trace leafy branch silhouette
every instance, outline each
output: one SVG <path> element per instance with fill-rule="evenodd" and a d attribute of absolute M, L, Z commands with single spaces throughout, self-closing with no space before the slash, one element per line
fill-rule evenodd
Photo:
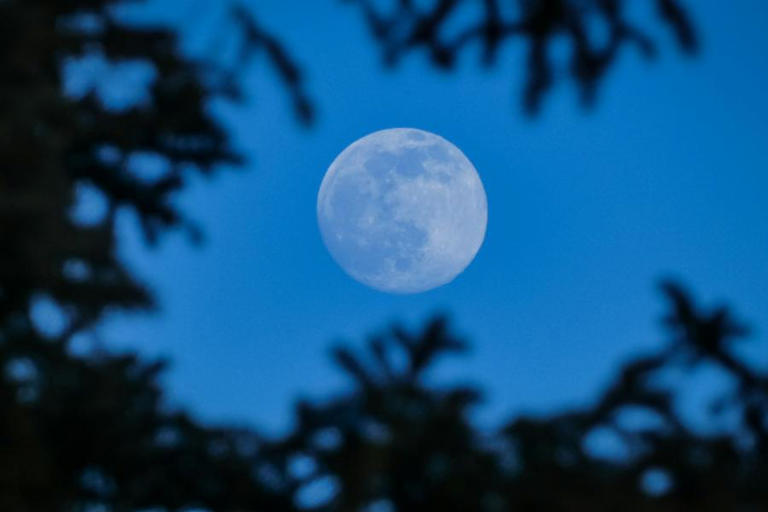
<path fill-rule="evenodd" d="M 172 201 L 192 173 L 211 174 L 221 164 L 240 162 L 226 132 L 205 106 L 213 97 L 241 98 L 235 69 L 261 51 L 291 94 L 300 121 L 313 118 L 301 72 L 277 39 L 241 6 L 231 12 L 244 41 L 234 67 L 181 55 L 174 30 L 130 25 L 112 17 L 110 0 L 66 2 L 6 0 L 0 3 L 0 150 L 5 168 L 0 175 L 0 472 L 0 509 L 14 512 L 115 510 L 317 511 L 379 511 L 628 510 L 763 510 L 768 502 L 768 375 L 739 356 L 738 344 L 749 332 L 726 308 L 701 309 L 681 287 L 668 281 L 661 286 L 670 307 L 665 322 L 670 342 L 656 352 L 631 358 L 592 404 L 551 415 L 516 417 L 492 430 L 478 428 L 471 420 L 471 409 L 481 402 L 481 392 L 473 386 L 437 385 L 425 377 L 439 358 L 464 352 L 468 345 L 451 333 L 445 318 L 437 318 L 416 334 L 400 328 L 373 338 L 363 352 L 340 346 L 333 351 L 334 360 L 352 379 L 351 389 L 322 401 L 300 401 L 295 410 L 295 429 L 273 439 L 249 429 L 205 426 L 187 411 L 169 406 L 160 380 L 166 363 L 98 347 L 78 353 L 72 342 L 108 310 L 152 307 L 151 295 L 116 255 L 116 217 L 119 210 L 133 211 L 150 243 L 174 228 L 196 229 Z M 402 0 L 385 16 L 369 1 L 357 0 L 392 63 L 416 48 L 427 48 L 436 65 L 450 68 L 460 50 L 477 41 L 492 64 L 505 40 L 529 41 L 529 80 L 524 102 L 534 112 L 555 78 L 546 52 L 554 37 L 564 35 L 574 46 L 570 69 L 587 102 L 624 45 L 636 45 L 649 57 L 656 49 L 649 37 L 624 17 L 621 0 L 482 2 L 482 18 L 450 39 L 442 32 L 455 11 L 469 2 L 437 0 L 430 9 Z M 139 59 L 153 70 L 145 101 L 121 106 L 110 104 L 95 84 L 76 94 L 64 94 L 64 63 L 88 56 L 116 67 Z M 686 375 L 708 365 L 720 369 L 728 383 L 712 390 L 705 421 L 718 429 L 701 430 L 681 413 L 678 394 L 686 379 L 664 379 L 669 372 Z M 655 5 L 685 51 L 696 50 L 696 36 L 680 1 L 657 0 Z M 93 189 L 106 205 L 99 219 L 84 221 L 72 214 L 83 188 Z M 591 450 L 587 440 L 598 434 L 615 436 L 622 447 L 621 457 L 607 458 Z M 41 324 L 33 310 L 46 299 L 65 317 L 61 329 Z M 148 155 L 164 164 L 159 175 L 148 179 L 132 165 L 133 156 Z M 599 47 L 591 43 L 591 15 L 608 24 L 608 43 Z M 311 496 L 319 484 L 327 489 L 324 497 Z"/>
<path fill-rule="evenodd" d="M 524 40 L 527 45 L 527 77 L 523 95 L 524 108 L 529 115 L 539 111 L 544 96 L 554 84 L 557 73 L 549 52 L 554 40 L 564 38 L 571 46 L 568 73 L 577 83 L 583 103 L 588 106 L 594 102 L 598 85 L 618 58 L 621 48 L 630 45 L 637 47 L 645 58 L 656 56 L 657 46 L 648 33 L 626 17 L 626 0 L 435 0 L 428 5 L 412 0 L 398 0 L 387 3 L 388 8 L 379 7 L 381 3 L 370 0 L 344 0 L 360 6 L 373 36 L 382 47 L 385 62 L 393 66 L 404 56 L 419 48 L 426 49 L 433 65 L 442 69 L 451 69 L 464 48 L 474 43 L 480 44 L 483 63 L 488 66 L 495 64 L 503 43 L 514 40 Z M 688 54 L 694 54 L 698 47 L 698 39 L 687 11 L 679 0 L 656 0 L 655 5 L 662 22 L 671 29 L 681 49 Z M 459 28 L 455 28 L 457 16 L 467 8 L 474 8 L 481 11 L 476 20 L 465 23 Z M 595 42 L 596 28 L 603 24 L 604 41 Z"/>
<path fill-rule="evenodd" d="M 666 322 L 671 339 L 660 351 L 630 359 L 592 405 L 545 417 L 520 416 L 490 432 L 474 427 L 468 414 L 479 401 L 481 393 L 472 387 L 438 387 L 424 383 L 423 374 L 442 355 L 464 351 L 466 345 L 449 334 L 444 317 L 435 319 L 416 336 L 395 328 L 389 336 L 372 338 L 365 356 L 340 347 L 334 351 L 334 359 L 356 384 L 351 393 L 320 404 L 300 403 L 296 411 L 297 429 L 279 445 L 281 450 L 313 459 L 313 470 L 297 480 L 296 488 L 319 481 L 335 482 L 336 495 L 312 509 L 328 511 L 364 510 L 375 505 L 398 511 L 435 510 L 447 511 L 536 509 L 542 510 L 709 510 L 762 508 L 768 505 L 768 493 L 760 483 L 768 473 L 768 406 L 767 375 L 750 367 L 735 356 L 733 343 L 747 332 L 723 307 L 710 311 L 699 309 L 681 286 L 667 281 L 661 287 L 671 306 Z M 717 419 L 730 414 L 732 424 L 728 430 L 703 434 L 700 425 L 692 425 L 682 416 L 676 396 L 684 380 L 659 380 L 667 371 L 692 371 L 703 365 L 718 365 L 736 385 L 736 391 L 720 389 L 712 393 L 707 421 L 717 425 Z M 616 437 L 623 447 L 621 456 L 610 460 L 591 452 L 585 441 L 600 431 Z M 645 480 L 654 475 L 664 477 L 665 488 L 651 487 Z M 627 422 L 628 412 L 636 418 Z"/>
<path fill-rule="evenodd" d="M 42 299 L 55 303 L 66 320 L 67 327 L 55 336 L 62 343 L 98 320 L 105 309 L 149 308 L 153 305 L 151 294 L 116 256 L 116 226 L 119 212 L 132 212 L 149 244 L 173 229 L 183 228 L 197 241 L 202 235 L 194 222 L 187 218 L 173 198 L 195 174 L 210 175 L 226 164 L 239 164 L 243 159 L 230 144 L 230 136 L 208 106 L 214 98 L 242 99 L 243 95 L 237 79 L 240 67 L 261 51 L 286 85 L 300 121 L 310 123 L 313 113 L 298 67 L 277 39 L 241 7 L 233 6 L 227 29 L 241 35 L 235 64 L 196 58 L 181 53 L 175 29 L 129 23 L 114 15 L 112 0 L 90 0 L 65 3 L 15 0 L 0 2 L 0 62 L 5 70 L 0 78 L 0 151 L 4 165 L 0 180 L 0 237 L 4 249 L 0 261 L 0 328 L 10 333 L 32 328 L 31 308 Z M 120 87 L 121 72 L 139 62 L 146 71 L 135 98 L 122 105 L 110 100 L 109 91 Z M 99 64 L 101 71 L 77 91 L 65 91 L 74 64 L 85 61 Z"/>
<path fill-rule="evenodd" d="M 155 510 L 278 511 L 309 510 L 339 512 L 366 510 L 443 511 L 536 509 L 548 511 L 611 510 L 761 510 L 768 506 L 768 374 L 739 358 L 737 343 L 748 331 L 725 308 L 701 309 L 679 285 L 667 282 L 661 287 L 670 304 L 665 323 L 669 341 L 656 351 L 629 359 L 591 404 L 549 415 L 519 415 L 491 429 L 474 425 L 470 411 L 481 402 L 481 392 L 474 387 L 435 383 L 425 376 L 440 358 L 465 352 L 469 344 L 453 335 L 444 317 L 435 318 L 417 333 L 398 328 L 370 339 L 365 351 L 353 351 L 343 344 L 332 351 L 333 360 L 352 379 L 349 390 L 326 399 L 298 402 L 293 429 L 277 438 L 267 438 L 249 429 L 203 426 L 185 411 L 168 407 L 159 382 L 164 362 L 142 360 L 138 355 L 98 351 L 79 356 L 48 340 L 29 338 L 0 343 L 0 448 L 0 508 L 13 511 L 109 509 L 123 511 Z M 705 366 L 718 367 L 726 378 L 710 389 L 702 420 L 690 420 L 679 407 L 687 375 Z M 597 435 L 613 437 L 620 446 L 615 456 L 595 451 L 589 440 Z"/>

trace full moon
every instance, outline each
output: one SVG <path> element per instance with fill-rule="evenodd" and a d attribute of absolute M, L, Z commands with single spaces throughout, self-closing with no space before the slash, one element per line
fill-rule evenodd
<path fill-rule="evenodd" d="M 358 281 L 378 290 L 393 293 L 414 293 L 426 291 L 450 282 L 472 262 L 484 239 L 487 222 L 487 199 L 482 183 L 473 165 L 457 147 L 438 135 L 417 129 L 396 128 L 374 132 L 354 142 L 340 153 L 327 170 L 319 190 L 317 205 L 318 223 L 323 240 L 333 258 L 345 272 Z"/>

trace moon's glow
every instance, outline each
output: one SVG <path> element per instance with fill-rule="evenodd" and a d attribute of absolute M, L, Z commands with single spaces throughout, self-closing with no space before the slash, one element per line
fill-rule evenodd
<path fill-rule="evenodd" d="M 367 285 L 383 291 L 397 293 L 414 293 L 428 290 L 451 281 L 470 264 L 483 242 L 487 221 L 487 202 L 482 183 L 473 165 L 459 149 L 445 139 L 426 131 L 407 128 L 397 128 L 375 132 L 358 140 L 345 149 L 333 162 L 325 175 L 318 194 L 317 213 L 322 238 L 333 258 L 350 276 Z"/>

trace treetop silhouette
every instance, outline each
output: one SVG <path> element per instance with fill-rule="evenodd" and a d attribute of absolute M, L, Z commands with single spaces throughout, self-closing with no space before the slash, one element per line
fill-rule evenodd
<path fill-rule="evenodd" d="M 481 47 L 483 63 L 488 66 L 496 64 L 502 46 L 509 41 L 520 40 L 527 44 L 526 81 L 523 96 L 523 104 L 527 113 L 534 114 L 540 109 L 544 96 L 560 76 L 552 58 L 550 49 L 559 37 L 569 42 L 570 52 L 567 73 L 577 83 L 583 103 L 589 105 L 594 102 L 598 86 L 625 46 L 635 46 L 645 58 L 653 58 L 659 49 L 646 28 L 642 28 L 627 15 L 627 0 L 484 0 L 475 2 L 467 0 L 437 0 L 425 3 L 413 0 L 398 0 L 387 3 L 385 7 L 373 0 L 345 0 L 360 6 L 372 34 L 382 48 L 385 62 L 393 66 L 405 55 L 422 48 L 426 50 L 432 63 L 438 68 L 449 69 L 454 66 L 459 55 L 465 47 L 475 44 Z M 661 22 L 671 30 L 680 48 L 689 55 L 698 49 L 698 37 L 684 4 L 677 0 L 655 0 L 654 4 Z"/>
<path fill-rule="evenodd" d="M 92 353 L 87 357 L 71 355 L 61 345 L 29 340 L 20 345 L 0 344 L 0 358 L 5 369 L 1 396 L 3 457 L 0 461 L 0 503 L 4 510 L 85 510 L 96 505 L 119 511 L 200 509 L 220 511 L 499 510 L 760 510 L 768 506 L 768 374 L 739 359 L 737 342 L 746 332 L 726 309 L 700 309 L 679 286 L 666 282 L 662 288 L 670 303 L 666 326 L 669 341 L 656 351 L 629 359 L 592 404 L 551 415 L 513 417 L 495 429 L 479 428 L 471 421 L 471 409 L 480 402 L 481 391 L 473 387 L 431 383 L 423 376 L 440 357 L 464 352 L 467 343 L 453 336 L 444 318 L 435 318 L 416 334 L 399 328 L 372 338 L 362 354 L 340 345 L 333 352 L 333 360 L 352 378 L 350 390 L 325 400 L 298 402 L 295 411 L 295 428 L 275 439 L 248 430 L 204 427 L 183 411 L 168 408 L 157 380 L 164 364 L 144 361 L 135 354 Z M 663 379 L 667 372 L 689 373 L 708 365 L 719 367 L 730 384 L 710 391 L 706 421 L 715 426 L 728 419 L 728 429 L 704 429 L 684 417 L 677 397 L 685 379 Z M 615 456 L 593 451 L 588 440 L 596 435 L 613 436 L 622 447 Z"/>
<path fill-rule="evenodd" d="M 768 506 L 768 374 L 740 358 L 737 344 L 749 331 L 725 308 L 701 309 L 679 285 L 665 283 L 667 344 L 657 351 L 630 359 L 592 404 L 551 415 L 514 417 L 492 430 L 477 428 L 470 414 L 483 395 L 476 387 L 432 384 L 423 377 L 438 358 L 462 353 L 468 345 L 453 335 L 444 319 L 434 319 L 420 333 L 397 329 L 373 338 L 363 353 L 339 346 L 332 358 L 353 380 L 348 391 L 321 401 L 300 401 L 295 410 L 295 429 L 273 439 L 249 429 L 205 426 L 187 411 L 171 407 L 159 379 L 166 363 L 97 347 L 84 353 L 74 351 L 69 343 L 111 310 L 153 307 L 151 295 L 116 256 L 115 229 L 118 210 L 132 211 L 150 244 L 177 227 L 199 236 L 193 223 L 171 200 L 193 173 L 207 173 L 241 161 L 225 129 L 206 108 L 212 97 L 242 98 L 234 67 L 181 54 L 174 29 L 131 25 L 114 16 L 112 0 L 0 0 L 0 152 L 4 163 L 0 184 L 0 511 L 109 511 L 363 511 L 648 510 L 763 510 Z M 390 14 L 381 14 L 370 1 L 357 0 L 387 57 L 393 62 L 415 48 L 427 48 L 435 64 L 447 68 L 463 46 L 478 41 L 490 63 L 505 41 L 518 37 L 529 42 L 527 104 L 534 111 L 554 78 L 545 50 L 555 36 L 564 35 L 575 45 L 570 70 L 588 101 L 622 47 L 633 44 L 651 56 L 654 44 L 624 17 L 621 0 L 483 2 L 481 20 L 448 39 L 441 31 L 464 1 L 438 0 L 427 10 L 414 1 L 399 0 Z M 276 38 L 242 6 L 231 12 L 244 41 L 236 63 L 263 51 L 287 88 L 299 119 L 309 123 L 313 115 L 301 71 Z M 92 58 L 111 68 L 140 61 L 149 67 L 145 95 L 127 105 L 112 103 L 97 83 L 75 92 L 65 92 L 66 64 Z M 662 378 L 669 372 L 689 372 L 715 365 L 727 378 L 729 385 L 712 391 L 708 419 L 728 419 L 728 428 L 703 432 L 681 414 L 677 391 L 684 381 Z M 696 35 L 679 1 L 659 0 L 655 4 L 685 51 L 696 49 Z M 42 299 L 52 302 L 65 320 L 53 332 L 32 313 Z M 589 449 L 594 435 L 614 436 L 623 448 L 619 457 L 606 457 Z M 608 46 L 594 46 L 588 17 L 601 16 L 608 25 Z M 137 155 L 152 159 L 162 171 L 150 178 L 134 166 Z M 88 214 L 76 214 L 86 197 Z"/>

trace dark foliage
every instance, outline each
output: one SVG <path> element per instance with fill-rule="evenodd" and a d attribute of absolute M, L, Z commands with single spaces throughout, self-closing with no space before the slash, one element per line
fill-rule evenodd
<path fill-rule="evenodd" d="M 164 364 L 143 362 L 135 355 L 117 355 L 96 352 L 82 358 L 68 354 L 62 345 L 36 339 L 18 340 L 0 345 L 0 363 L 4 370 L 0 393 L 0 510 L 9 512 L 178 510 L 193 506 L 220 511 L 248 510 L 252 511 L 293 510 L 290 496 L 264 476 L 271 466 L 269 456 L 261 454 L 263 442 L 255 434 L 246 431 L 203 427 L 183 412 L 167 410 L 157 378 Z"/>
<path fill-rule="evenodd" d="M 504 42 L 520 39 L 527 44 L 527 80 L 523 97 L 525 109 L 530 114 L 539 110 L 544 95 L 552 86 L 558 74 L 550 54 L 553 42 L 559 38 L 567 40 L 570 46 L 568 72 L 578 85 L 584 104 L 592 104 L 598 86 L 624 46 L 636 46 L 647 59 L 653 57 L 657 51 L 656 45 L 646 30 L 640 28 L 626 16 L 626 0 L 436 0 L 425 2 L 413 0 L 392 0 L 386 9 L 380 9 L 381 2 L 373 0 L 346 0 L 360 5 L 373 35 L 383 48 L 385 61 L 393 65 L 404 55 L 418 48 L 426 49 L 433 64 L 445 70 L 453 66 L 461 50 L 475 42 L 482 48 L 483 63 L 493 65 Z M 661 21 L 671 29 L 681 49 L 690 54 L 696 51 L 698 45 L 696 33 L 685 9 L 679 0 L 654 0 Z M 460 26 L 456 19 L 467 9 L 480 10 L 476 20 Z M 603 34 L 602 41 L 595 41 Z"/>
<path fill-rule="evenodd" d="M 115 257 L 115 223 L 118 210 L 133 211 L 150 243 L 171 228 L 182 227 L 198 238 L 194 225 L 173 205 L 173 194 L 184 186 L 192 173 L 211 173 L 218 164 L 237 163 L 240 158 L 229 145 L 228 136 L 210 112 L 209 101 L 217 97 L 238 98 L 236 75 L 220 62 L 195 60 L 179 53 L 174 30 L 125 24 L 113 15 L 115 0 L 81 0 L 74 2 L 34 0 L 7 0 L 0 3 L 0 150 L 3 166 L 0 181 L 0 321 L 5 337 L 10 324 L 24 331 L 31 302 L 42 296 L 54 301 L 68 314 L 68 328 L 59 336 L 63 340 L 97 318 L 106 307 L 147 307 L 151 301 L 147 292 Z M 263 51 L 288 86 L 301 119 L 308 122 L 312 111 L 302 89 L 301 75 L 280 44 L 241 9 L 236 9 L 231 22 L 243 32 L 240 64 L 256 51 Z M 79 90 L 67 92 L 68 67 L 84 62 L 97 62 L 107 71 Z M 119 89 L 123 75 L 141 64 L 146 89 L 130 101 L 116 101 L 109 91 Z M 91 210 L 86 219 L 77 216 L 77 208 Z M 151 177 L 143 168 L 154 167 Z"/>
<path fill-rule="evenodd" d="M 435 320 L 417 337 L 395 329 L 391 336 L 371 340 L 365 359 L 340 348 L 334 356 L 356 384 L 354 393 L 320 405 L 302 404 L 297 411 L 299 427 L 282 446 L 313 459 L 315 469 L 306 479 L 333 478 L 339 493 L 317 510 L 337 511 L 360 510 L 373 503 L 395 511 L 618 510 L 762 510 L 768 508 L 768 400 L 768 375 L 751 368 L 734 354 L 733 342 L 746 332 L 725 309 L 700 311 L 678 285 L 667 283 L 662 287 L 671 304 L 667 325 L 670 341 L 661 351 L 629 360 L 593 405 L 547 417 L 518 417 L 492 433 L 473 428 L 467 417 L 470 407 L 478 401 L 478 390 L 461 387 L 440 388 L 426 384 L 423 377 L 432 362 L 441 355 L 463 349 L 465 344 L 449 335 L 443 320 Z M 729 389 L 713 390 L 705 425 L 686 422 L 677 407 L 678 389 L 685 381 L 662 379 L 672 371 L 692 372 L 704 365 L 714 365 L 726 373 Z M 599 434 L 617 436 L 623 448 L 616 458 L 597 457 L 586 448 L 588 437 Z M 730 417 L 729 429 L 704 434 L 708 425 L 721 424 L 722 417 Z M 391 358 L 393 351 L 406 357 Z M 337 441 L 329 446 L 328 435 Z"/>
<path fill-rule="evenodd" d="M 106 310 L 152 307 L 151 295 L 116 256 L 115 232 L 119 212 L 131 212 L 150 243 L 171 229 L 184 228 L 196 239 L 200 233 L 173 203 L 173 196 L 194 173 L 211 174 L 218 166 L 240 162 L 226 132 L 209 111 L 213 98 L 240 98 L 235 69 L 255 52 L 264 53 L 294 99 L 299 120 L 310 122 L 312 112 L 302 88 L 301 75 L 278 41 L 242 10 L 233 9 L 230 30 L 242 33 L 239 59 L 233 66 L 183 55 L 178 48 L 176 32 L 169 28 L 128 24 L 115 15 L 116 0 L 1 0 L 0 11 L 0 261 L 0 511 L 88 510 L 88 503 L 110 503 L 110 510 L 136 510 L 154 505 L 174 510 L 193 502 L 223 510 L 286 508 L 284 498 L 264 489 L 246 456 L 259 446 L 252 434 L 205 429 L 184 415 L 163 411 L 155 378 L 162 365 L 144 363 L 135 356 L 117 356 L 95 351 L 86 357 L 73 357 L 70 347 L 73 337 L 95 323 Z M 72 88 L 69 79 L 84 75 L 77 66 L 101 69 L 87 84 Z M 60 321 L 34 313 L 43 305 L 59 313 Z M 120 90 L 131 74 L 146 85 Z"/>
<path fill-rule="evenodd" d="M 239 98 L 236 75 L 223 63 L 196 60 L 179 53 L 172 29 L 129 25 L 114 17 L 112 0 L 0 0 L 0 156 L 0 402 L 0 510 L 13 512 L 90 511 L 289 511 L 310 507 L 320 511 L 693 510 L 764 510 L 768 501 L 768 376 L 740 360 L 734 342 L 747 332 L 725 309 L 702 310 L 676 285 L 663 285 L 671 305 L 666 324 L 671 340 L 658 352 L 630 360 L 593 404 L 549 417 L 519 417 L 493 431 L 478 429 L 468 418 L 481 393 L 472 387 L 431 385 L 425 376 L 438 358 L 467 348 L 439 318 L 415 335 L 399 328 L 372 340 L 362 355 L 340 346 L 333 358 L 354 380 L 350 392 L 323 402 L 301 402 L 296 409 L 296 428 L 278 440 L 268 440 L 249 430 L 209 427 L 167 404 L 158 379 L 165 364 L 100 349 L 75 352 L 70 343 L 109 309 L 151 307 L 151 296 L 115 256 L 115 229 L 118 211 L 133 211 L 150 243 L 174 227 L 196 231 L 171 200 L 192 173 L 211 173 L 218 165 L 240 161 L 207 106 L 213 97 Z M 576 45 L 572 71 L 588 97 L 622 45 L 632 41 L 650 54 L 652 43 L 621 16 L 621 2 L 518 2 L 519 27 L 502 20 L 499 2 L 486 1 L 484 20 L 450 43 L 438 38 L 440 27 L 461 2 L 438 1 L 434 11 L 419 11 L 411 2 L 400 0 L 395 18 L 382 18 L 364 1 L 368 18 L 393 60 L 413 47 L 428 46 L 437 64 L 448 65 L 457 51 L 471 40 L 480 40 L 490 61 L 504 39 L 520 34 L 532 43 L 529 106 L 535 107 L 550 81 L 544 48 L 553 35 L 564 32 Z M 291 93 L 299 119 L 309 122 L 312 112 L 302 88 L 301 74 L 278 41 L 240 7 L 231 19 L 244 41 L 236 64 L 261 50 Z M 688 422 L 677 406 L 677 380 L 662 379 L 669 371 L 693 371 L 707 364 L 718 367 L 731 384 L 713 391 L 709 421 L 729 417 L 728 428 L 710 432 Z M 121 104 L 98 83 L 66 93 L 67 65 L 91 58 L 110 68 L 143 63 L 149 77 L 145 97 Z M 659 9 L 685 49 L 695 49 L 695 36 L 677 2 L 659 0 Z M 609 47 L 596 49 L 586 42 L 586 15 L 604 16 L 612 29 Z M 597 457 L 585 441 L 598 431 L 619 437 L 624 450 L 618 458 Z M 77 213 L 84 190 L 104 204 L 99 215 L 83 218 Z M 35 307 L 47 302 L 64 316 L 61 326 L 35 316 Z M 148 178 L 134 162 L 139 157 L 153 161 L 161 171 Z M 626 422 L 627 410 L 647 420 Z"/>
<path fill-rule="evenodd" d="M 183 510 L 189 506 L 218 511 L 288 511 L 306 508 L 322 511 L 368 511 L 647 510 L 766 510 L 768 500 L 768 375 L 740 360 L 734 342 L 746 332 L 725 309 L 702 310 L 675 284 L 662 287 L 671 304 L 666 322 L 669 340 L 659 351 L 629 359 L 593 404 L 547 417 L 517 417 L 495 430 L 479 429 L 469 420 L 471 409 L 481 397 L 473 387 L 431 385 L 424 376 L 441 356 L 464 351 L 467 344 L 450 333 L 443 318 L 434 320 L 418 335 L 399 329 L 372 339 L 363 355 L 341 346 L 332 353 L 337 364 L 352 377 L 352 391 L 324 402 L 301 402 L 296 409 L 296 428 L 281 439 L 267 441 L 252 432 L 202 427 L 182 412 L 167 409 L 157 380 L 162 364 L 142 362 L 137 356 L 99 353 L 76 357 L 48 341 L 28 340 L 1 344 L 0 357 L 5 371 L 0 389 L 0 448 L 0 509 L 16 511 L 88 510 L 87 506 L 102 505 L 108 510 Z M 711 391 L 702 424 L 687 420 L 679 409 L 679 390 L 688 374 L 711 364 L 728 378 Z M 597 434 L 614 436 L 622 446 L 614 458 L 595 454 L 587 440 Z M 663 378 L 671 372 L 682 372 L 677 379 Z M 727 417 L 727 428 L 706 428 L 722 424 Z"/>

